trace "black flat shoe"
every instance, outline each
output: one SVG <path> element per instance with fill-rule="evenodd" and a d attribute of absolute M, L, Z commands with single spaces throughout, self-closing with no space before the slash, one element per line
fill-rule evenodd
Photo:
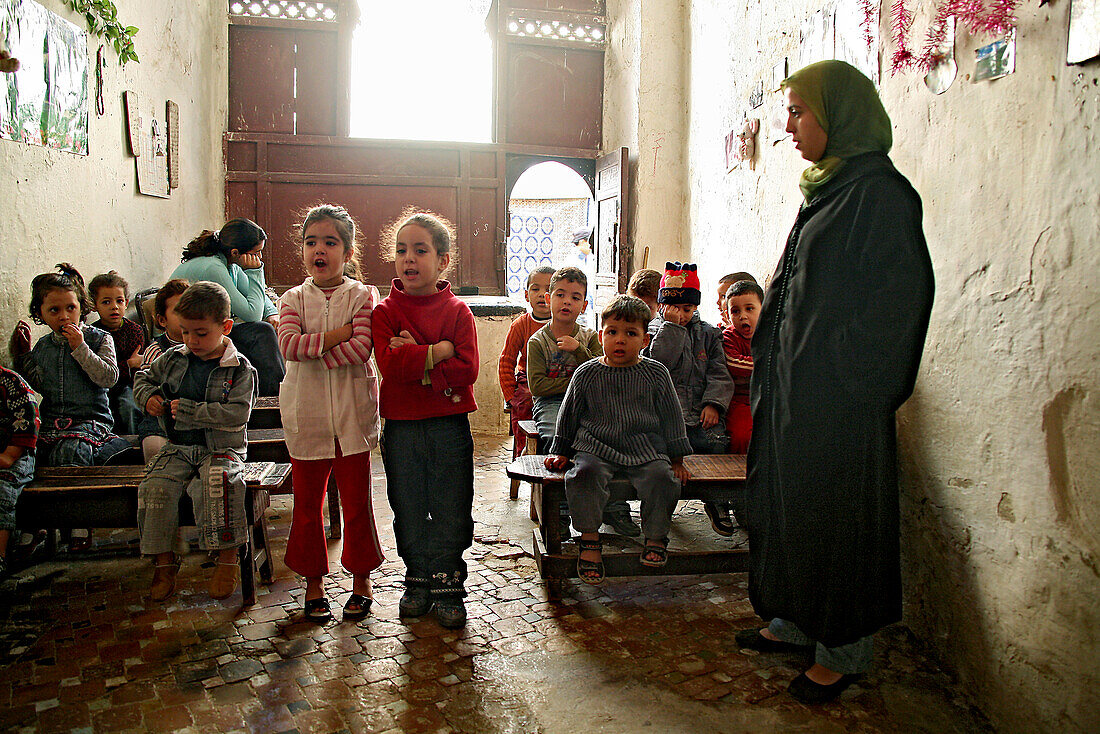
<path fill-rule="evenodd" d="M 792 697 L 804 704 L 815 705 L 826 703 L 835 699 L 853 682 L 859 678 L 861 674 L 845 674 L 835 683 L 828 685 L 819 684 L 811 680 L 806 674 L 802 673 L 793 680 L 789 686 L 788 691 Z"/>
<path fill-rule="evenodd" d="M 328 600 L 324 596 L 319 598 L 306 600 L 304 604 L 304 617 L 309 621 L 320 624 L 330 621 L 332 617 Z"/>
<path fill-rule="evenodd" d="M 704 509 L 711 522 L 712 528 L 716 533 L 724 537 L 729 537 L 733 535 L 735 527 L 731 518 L 729 508 L 724 504 L 720 504 L 709 502 L 704 502 Z"/>
<path fill-rule="evenodd" d="M 814 645 L 801 645 L 780 641 L 771 640 L 760 634 L 760 630 L 755 628 L 738 631 L 735 638 L 740 648 L 754 650 L 767 653 L 780 652 L 805 652 L 811 649 Z"/>
<path fill-rule="evenodd" d="M 361 619 L 368 615 L 373 602 L 372 598 L 363 595 L 352 593 L 344 604 L 342 614 L 342 619 L 348 621 L 353 621 Z"/>

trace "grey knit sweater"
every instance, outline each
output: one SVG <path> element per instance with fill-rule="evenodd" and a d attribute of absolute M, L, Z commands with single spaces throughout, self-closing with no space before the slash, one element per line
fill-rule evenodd
<path fill-rule="evenodd" d="M 691 453 L 678 398 L 667 368 L 655 360 L 643 358 L 638 364 L 628 367 L 608 367 L 595 358 L 579 366 L 573 375 L 559 412 L 555 437 L 549 453 L 571 457 L 578 451 L 592 454 L 609 462 L 633 467 L 659 459 L 673 460 Z"/>

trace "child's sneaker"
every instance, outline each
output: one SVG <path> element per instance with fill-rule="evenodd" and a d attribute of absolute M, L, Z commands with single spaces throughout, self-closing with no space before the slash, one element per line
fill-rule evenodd
<path fill-rule="evenodd" d="M 467 619 L 467 615 L 463 600 L 460 598 L 453 598 L 440 601 L 435 604 L 435 611 L 437 620 L 442 627 L 449 629 L 460 629 L 465 626 Z"/>
<path fill-rule="evenodd" d="M 604 523 L 612 527 L 617 535 L 629 537 L 639 537 L 642 529 L 633 521 L 628 505 L 624 502 L 611 503 L 604 511 L 602 519 Z"/>
<path fill-rule="evenodd" d="M 430 590 L 426 587 L 407 587 L 399 602 L 399 617 L 420 617 L 425 615 L 431 610 L 433 602 L 430 597 Z"/>

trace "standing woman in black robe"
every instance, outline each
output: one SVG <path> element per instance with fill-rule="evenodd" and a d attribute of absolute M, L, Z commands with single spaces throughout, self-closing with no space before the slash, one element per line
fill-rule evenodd
<path fill-rule="evenodd" d="M 747 525 L 750 537 L 749 596 L 756 612 L 771 623 L 765 629 L 739 632 L 741 646 L 763 650 L 813 650 L 815 664 L 792 682 L 789 693 L 805 703 L 819 703 L 834 698 L 871 665 L 871 634 L 902 617 L 895 412 L 913 391 L 933 300 L 934 277 L 922 228 L 922 206 L 918 194 L 887 157 L 892 141 L 890 121 L 871 82 L 850 64 L 826 60 L 803 68 L 784 81 L 788 129 L 801 156 L 813 163 L 801 176 L 800 186 L 805 198 L 766 296 L 752 346 L 755 365 L 751 383 L 753 430 L 749 452 Z"/>

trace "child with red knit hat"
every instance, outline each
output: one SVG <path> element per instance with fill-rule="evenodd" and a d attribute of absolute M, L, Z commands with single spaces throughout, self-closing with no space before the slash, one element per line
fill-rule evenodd
<path fill-rule="evenodd" d="M 701 295 L 697 266 L 691 263 L 667 262 L 658 293 L 658 316 L 649 324 L 650 342 L 642 354 L 663 363 L 669 370 L 678 395 L 689 440 L 694 452 L 704 454 L 726 453 L 728 444 L 723 417 L 734 393 L 734 384 L 727 367 L 721 332 L 715 327 L 701 320 L 698 313 Z M 704 507 L 716 532 L 725 536 L 732 535 L 734 528 L 728 505 L 705 502 Z"/>

